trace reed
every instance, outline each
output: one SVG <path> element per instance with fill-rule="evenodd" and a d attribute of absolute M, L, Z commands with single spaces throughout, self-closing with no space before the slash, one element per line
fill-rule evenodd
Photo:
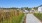
<path fill-rule="evenodd" d="M 22 18 L 24 15 L 22 11 L 18 10 L 10 10 L 10 12 L 3 12 L 5 11 L 1 12 L 0 13 L 0 23 L 20 23 L 22 19 Z"/>

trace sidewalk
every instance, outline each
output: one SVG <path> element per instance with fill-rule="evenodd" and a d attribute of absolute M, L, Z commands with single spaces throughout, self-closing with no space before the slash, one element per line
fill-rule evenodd
<path fill-rule="evenodd" d="M 41 23 L 40 20 L 39 20 L 32 14 L 27 14 L 26 19 L 26 23 Z"/>

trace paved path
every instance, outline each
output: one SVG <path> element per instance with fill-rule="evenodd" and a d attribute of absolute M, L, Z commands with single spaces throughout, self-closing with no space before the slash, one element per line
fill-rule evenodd
<path fill-rule="evenodd" d="M 27 14 L 26 19 L 26 23 L 42 23 L 32 14 Z"/>

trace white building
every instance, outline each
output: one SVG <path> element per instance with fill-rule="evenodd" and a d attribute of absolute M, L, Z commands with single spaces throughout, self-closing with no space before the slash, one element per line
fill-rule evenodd
<path fill-rule="evenodd" d="M 38 10 L 40 12 L 42 12 L 42 7 L 39 7 Z"/>
<path fill-rule="evenodd" d="M 24 10 L 23 14 L 24 13 L 28 13 L 29 11 L 28 10 Z"/>

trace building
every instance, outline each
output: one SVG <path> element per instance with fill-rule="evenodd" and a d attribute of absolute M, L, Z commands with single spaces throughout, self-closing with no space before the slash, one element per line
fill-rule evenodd
<path fill-rule="evenodd" d="M 28 13 L 29 11 L 28 10 L 24 10 L 23 14 L 24 13 Z"/>
<path fill-rule="evenodd" d="M 42 7 L 39 7 L 38 10 L 38 12 L 42 12 Z"/>
<path fill-rule="evenodd" d="M 30 11 L 30 13 L 34 13 L 35 11 L 36 10 L 32 8 Z"/>

